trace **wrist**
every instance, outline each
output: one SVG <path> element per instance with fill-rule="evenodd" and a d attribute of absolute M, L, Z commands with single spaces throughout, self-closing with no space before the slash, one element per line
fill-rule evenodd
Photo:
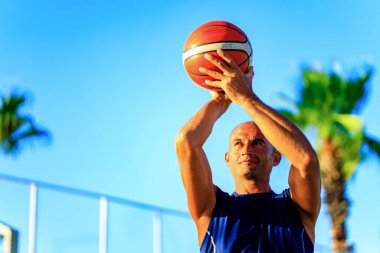
<path fill-rule="evenodd" d="M 251 95 L 247 96 L 245 96 L 239 99 L 236 103 L 240 106 L 244 108 L 248 106 L 250 106 L 255 105 L 260 102 L 260 100 L 256 95 L 252 93 Z"/>
<path fill-rule="evenodd" d="M 218 113 L 223 114 L 228 108 L 231 103 L 231 100 L 228 99 L 228 100 L 220 98 L 212 98 L 208 103 L 213 107 L 213 111 L 220 112 Z"/>

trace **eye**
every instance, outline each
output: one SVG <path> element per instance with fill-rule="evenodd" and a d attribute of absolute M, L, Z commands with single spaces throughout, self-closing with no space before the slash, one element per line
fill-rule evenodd
<path fill-rule="evenodd" d="M 265 142 L 261 140 L 255 140 L 253 143 L 254 146 L 265 146 Z"/>
<path fill-rule="evenodd" d="M 233 146 L 241 146 L 242 144 L 242 142 L 240 141 L 235 141 Z"/>

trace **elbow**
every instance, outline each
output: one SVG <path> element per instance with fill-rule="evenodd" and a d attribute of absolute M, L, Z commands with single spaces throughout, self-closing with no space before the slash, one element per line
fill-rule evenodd
<path fill-rule="evenodd" d="M 319 167 L 319 162 L 318 157 L 315 151 L 314 150 L 313 148 L 306 156 L 305 163 L 308 166 L 314 167 L 315 166 Z"/>
<path fill-rule="evenodd" d="M 180 132 L 179 131 L 175 137 L 175 142 L 176 146 L 180 146 L 187 142 L 189 142 L 189 134 L 185 132 L 182 129 Z"/>
<path fill-rule="evenodd" d="M 305 155 L 302 163 L 298 168 L 300 169 L 301 175 L 305 178 L 319 176 L 320 172 L 320 168 L 319 161 L 317 155 L 313 149 L 312 152 L 309 153 Z"/>
<path fill-rule="evenodd" d="M 195 142 L 191 132 L 182 130 L 180 132 L 179 131 L 175 137 L 175 144 L 177 153 L 181 151 L 182 150 L 191 149 L 191 148 L 196 146 L 196 142 Z"/>

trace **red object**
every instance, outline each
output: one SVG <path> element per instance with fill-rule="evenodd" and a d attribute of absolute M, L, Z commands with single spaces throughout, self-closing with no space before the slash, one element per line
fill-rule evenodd
<path fill-rule="evenodd" d="M 215 66 L 204 58 L 204 54 L 207 53 L 220 58 L 215 50 L 221 49 L 230 55 L 240 67 L 243 72 L 247 72 L 251 64 L 252 58 L 252 49 L 247 36 L 240 28 L 226 21 L 212 21 L 204 24 L 195 29 L 189 36 L 184 46 L 183 55 L 183 62 L 187 73 L 194 82 L 204 88 L 211 90 L 219 90 L 219 88 L 205 84 L 205 80 L 217 80 L 203 73 L 199 72 L 199 67 L 203 67 L 212 70 L 220 72 L 220 69 Z"/>

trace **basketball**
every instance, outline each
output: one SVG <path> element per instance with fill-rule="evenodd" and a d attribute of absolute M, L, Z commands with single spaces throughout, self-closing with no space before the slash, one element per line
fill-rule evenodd
<path fill-rule="evenodd" d="M 220 90 L 220 88 L 208 85 L 204 81 L 209 80 L 214 81 L 215 79 L 199 71 L 200 66 L 210 70 L 221 72 L 218 68 L 204 58 L 204 54 L 208 53 L 221 59 L 217 53 L 217 49 L 221 49 L 227 53 L 237 64 L 244 73 L 246 73 L 251 65 L 252 61 L 252 48 L 247 36 L 240 28 L 226 21 L 210 21 L 198 27 L 190 34 L 185 43 L 182 56 L 185 69 L 190 78 L 198 85 L 206 89 L 215 91 Z"/>

